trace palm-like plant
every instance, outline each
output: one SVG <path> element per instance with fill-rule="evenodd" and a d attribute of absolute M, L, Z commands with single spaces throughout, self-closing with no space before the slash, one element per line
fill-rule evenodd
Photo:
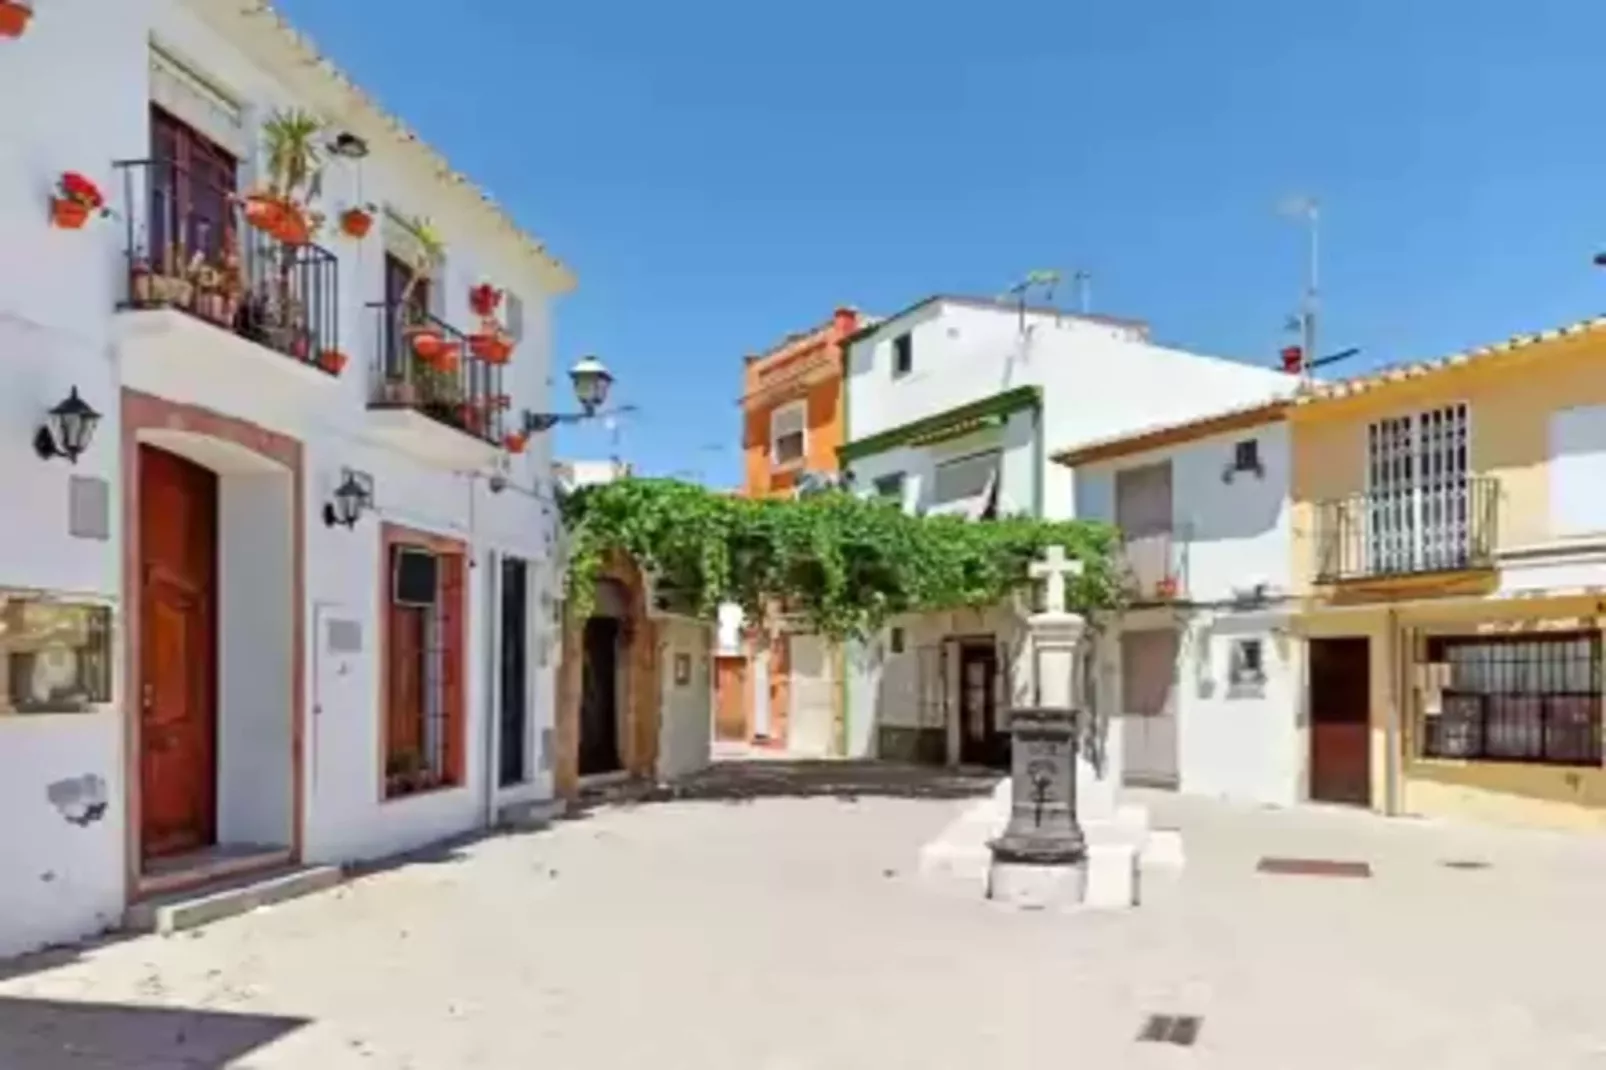
<path fill-rule="evenodd" d="M 264 122 L 262 132 L 267 155 L 266 166 L 269 189 L 275 195 L 288 201 L 307 204 L 320 194 L 324 158 L 320 140 L 324 124 L 317 116 L 298 108 L 276 110 Z"/>

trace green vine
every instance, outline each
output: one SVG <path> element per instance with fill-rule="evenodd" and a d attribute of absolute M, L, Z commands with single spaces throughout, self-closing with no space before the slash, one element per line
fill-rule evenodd
<path fill-rule="evenodd" d="M 763 619 L 765 606 L 778 605 L 820 634 L 839 639 L 865 635 L 898 614 L 995 605 L 1031 583 L 1028 565 L 1055 543 L 1084 565 L 1083 574 L 1068 585 L 1067 602 L 1083 612 L 1117 607 L 1124 589 L 1112 558 L 1117 533 L 1109 525 L 1085 521 L 1053 522 L 1021 517 L 975 522 L 953 517 L 910 517 L 895 506 L 836 491 L 794 500 L 740 498 L 668 479 L 629 479 L 579 489 L 562 502 L 568 535 L 568 580 L 571 605 L 580 615 L 590 611 L 598 573 L 609 553 L 620 552 L 692 601 L 704 617 L 713 618 L 721 601 L 739 603 L 750 620 Z"/>

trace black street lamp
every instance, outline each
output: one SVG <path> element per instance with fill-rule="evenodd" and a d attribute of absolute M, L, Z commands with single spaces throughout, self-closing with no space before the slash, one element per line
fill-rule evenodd
<path fill-rule="evenodd" d="M 579 360 L 569 372 L 575 395 L 582 411 L 575 413 L 537 413 L 526 411 L 523 416 L 524 428 L 527 433 L 544 432 L 559 424 L 573 423 L 594 417 L 606 400 L 614 377 L 596 357 L 588 356 Z"/>
<path fill-rule="evenodd" d="M 353 529 L 365 510 L 372 506 L 372 481 L 347 468 L 343 480 L 333 493 L 333 500 L 324 506 L 323 516 L 326 527 L 343 526 Z"/>
<path fill-rule="evenodd" d="M 73 464 L 87 450 L 102 415 L 81 399 L 76 388 L 72 387 L 68 397 L 48 412 L 46 423 L 37 430 L 34 440 L 35 450 L 42 459 L 63 457 Z"/>

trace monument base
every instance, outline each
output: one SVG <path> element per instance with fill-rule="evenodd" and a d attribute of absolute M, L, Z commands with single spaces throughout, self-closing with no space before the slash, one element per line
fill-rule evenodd
<path fill-rule="evenodd" d="M 1045 865 L 995 859 L 988 869 L 986 877 L 986 897 L 990 900 L 1020 909 L 1062 911 L 1085 909 L 1127 909 L 1139 904 L 1139 871 L 1136 848 L 1127 844 L 1099 844 L 1089 846 L 1082 862 L 1066 865 Z"/>

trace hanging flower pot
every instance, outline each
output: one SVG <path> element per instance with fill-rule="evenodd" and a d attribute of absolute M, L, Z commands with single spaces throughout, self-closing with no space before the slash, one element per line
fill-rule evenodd
<path fill-rule="evenodd" d="M 57 191 L 51 202 L 51 215 L 53 224 L 63 229 L 82 229 L 91 214 L 107 214 L 104 195 L 93 181 L 80 173 L 71 171 L 62 173 L 57 182 Z"/>
<path fill-rule="evenodd" d="M 457 343 L 443 343 L 435 360 L 435 365 L 438 370 L 444 373 L 454 372 L 458 369 L 462 352 L 461 345 Z"/>
<path fill-rule="evenodd" d="M 340 220 L 342 231 L 349 237 L 360 240 L 366 237 L 372 228 L 374 221 L 374 214 L 365 208 L 355 207 L 348 209 L 342 213 Z"/>
<path fill-rule="evenodd" d="M 311 240 L 312 223 L 306 212 L 299 206 L 292 203 L 286 203 L 277 228 L 271 234 L 287 245 L 298 246 L 307 244 Z"/>
<path fill-rule="evenodd" d="M 1177 596 L 1179 588 L 1177 578 L 1173 576 L 1166 576 L 1157 581 L 1155 586 L 1157 598 L 1166 599 L 1172 599 Z"/>
<path fill-rule="evenodd" d="M 496 365 L 504 365 L 509 362 L 513 349 L 513 340 L 505 331 L 499 330 L 477 333 L 470 336 L 470 347 L 476 357 L 489 364 Z"/>
<path fill-rule="evenodd" d="M 248 224 L 269 234 L 273 234 L 282 226 L 287 207 L 281 199 L 263 194 L 253 194 L 246 197 L 244 203 L 244 216 Z"/>
<path fill-rule="evenodd" d="M 25 33 L 32 15 L 32 4 L 26 0 L 0 0 L 0 37 L 9 38 L 18 38 Z"/>
<path fill-rule="evenodd" d="M 472 311 L 477 315 L 483 318 L 493 316 L 500 304 L 503 296 L 502 291 L 488 283 L 482 283 L 471 288 L 469 298 Z"/>
<path fill-rule="evenodd" d="M 438 359 L 445 344 L 439 332 L 427 327 L 420 327 L 413 330 L 410 337 L 410 343 L 415 356 L 427 363 L 432 363 Z"/>
<path fill-rule="evenodd" d="M 522 454 L 527 445 L 529 436 L 522 432 L 510 432 L 504 436 L 503 445 L 510 454 Z"/>
<path fill-rule="evenodd" d="M 320 368 L 335 376 L 339 376 L 342 372 L 347 363 L 347 355 L 337 349 L 323 350 L 319 355 L 318 362 Z"/>

